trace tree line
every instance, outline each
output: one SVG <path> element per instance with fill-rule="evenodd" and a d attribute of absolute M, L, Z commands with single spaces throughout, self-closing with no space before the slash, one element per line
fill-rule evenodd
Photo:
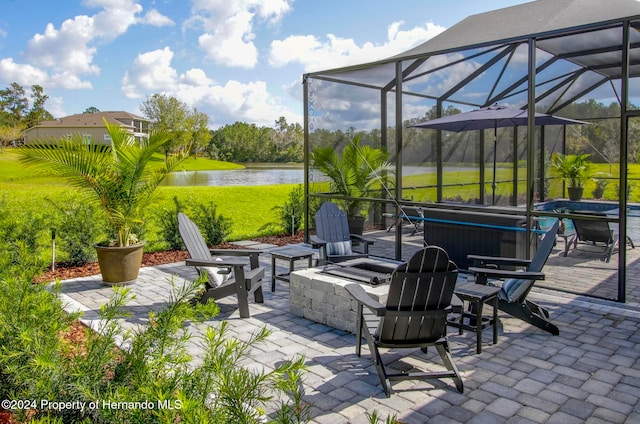
<path fill-rule="evenodd" d="M 173 135 L 173 140 L 167 147 L 167 153 L 190 146 L 193 154 L 225 161 L 240 162 L 301 162 L 304 156 L 303 145 L 303 127 L 298 123 L 288 123 L 284 117 L 280 117 L 271 128 L 243 122 L 236 122 L 214 130 L 209 129 L 209 116 L 171 96 L 160 94 L 153 94 L 145 99 L 140 106 L 140 111 L 150 122 L 150 128 L 167 131 Z M 575 125 L 567 132 L 566 149 L 568 153 L 590 153 L 592 161 L 614 163 L 619 162 L 619 146 L 620 134 L 619 121 L 620 109 L 618 103 L 604 104 L 591 99 L 567 106 L 560 114 L 566 117 L 591 120 L 592 125 Z M 14 82 L 0 92 L 0 142 L 3 147 L 20 140 L 22 131 L 46 120 L 55 119 L 45 106 L 49 97 L 39 85 L 32 85 L 29 96 L 23 87 Z M 416 123 L 435 118 L 435 108 L 431 108 L 424 116 L 408 120 L 403 123 L 403 149 L 404 163 L 433 163 L 436 159 L 436 132 L 410 127 Z M 357 135 L 361 136 L 363 143 L 377 147 L 381 146 L 382 132 L 379 128 L 368 131 L 357 131 L 354 127 L 346 130 L 331 130 L 319 129 L 310 134 L 310 145 L 316 147 L 332 147 L 339 150 Z M 486 149 L 485 158 L 478 158 L 474 140 L 478 132 L 456 135 L 449 134 L 444 137 L 442 149 L 445 162 L 456 162 L 460 163 L 492 160 L 493 149 Z M 629 120 L 629 158 L 631 162 L 640 162 L 640 120 Z M 526 127 L 518 130 L 517 155 L 522 156 L 526 150 L 521 145 L 526 142 Z M 513 160 L 513 149 L 501 148 L 497 153 L 497 161 Z M 504 146 L 511 145 L 512 132 L 501 130 L 499 137 Z M 461 112 L 458 108 L 451 106 L 442 112 L 445 116 Z M 389 126 L 387 140 L 394 140 L 394 128 Z M 83 113 L 99 112 L 98 108 L 90 106 Z"/>
<path fill-rule="evenodd" d="M 215 130 L 209 129 L 209 116 L 172 96 L 161 94 L 153 94 L 145 99 L 140 106 L 140 110 L 145 118 L 150 119 L 149 130 L 161 130 L 172 134 L 172 141 L 166 147 L 166 154 L 189 146 L 192 154 L 206 156 L 213 159 L 237 162 L 301 162 L 303 158 L 303 129 L 299 123 L 288 123 L 283 116 L 275 121 L 273 127 L 263 127 L 242 122 L 227 125 Z M 37 125 L 41 122 L 56 119 L 46 108 L 46 103 L 49 98 L 40 85 L 32 85 L 28 96 L 24 87 L 14 82 L 0 92 L 0 148 L 21 142 L 23 131 Z M 90 106 L 81 113 L 95 113 L 100 111 L 96 106 Z"/>

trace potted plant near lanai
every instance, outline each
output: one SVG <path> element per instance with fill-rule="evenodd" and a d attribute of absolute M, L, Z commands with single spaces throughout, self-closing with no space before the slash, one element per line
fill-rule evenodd
<path fill-rule="evenodd" d="M 337 153 L 333 147 L 326 147 L 316 148 L 311 154 L 311 165 L 328 176 L 331 181 L 331 188 L 332 192 L 347 198 L 342 203 L 348 218 L 351 233 L 362 235 L 364 223 L 366 219 L 367 203 L 359 198 L 365 198 L 370 196 L 374 190 L 379 190 L 382 184 L 379 179 L 384 171 L 391 172 L 391 165 L 388 161 L 389 155 L 385 150 L 367 145 L 361 145 L 360 135 L 356 135 L 351 142 L 343 150 L 341 155 Z"/>
<path fill-rule="evenodd" d="M 585 182 L 591 177 L 591 168 L 589 160 L 590 154 L 570 154 L 564 155 L 556 152 L 551 159 L 552 166 L 558 175 L 567 182 L 567 189 L 570 200 L 575 201 L 581 200 L 583 194 Z"/>
<path fill-rule="evenodd" d="M 86 201 L 96 204 L 105 214 L 112 231 L 112 240 L 96 244 L 100 269 L 104 282 L 108 284 L 123 284 L 135 281 L 141 264 L 144 242 L 139 240 L 134 232 L 135 227 L 143 224 L 143 213 L 153 204 L 155 191 L 167 174 L 187 157 L 189 149 L 170 155 L 164 155 L 164 146 L 172 140 L 167 132 L 152 131 L 148 137 L 137 140 L 121 126 L 104 121 L 110 138 L 110 145 L 87 143 L 80 133 L 54 140 L 40 140 L 22 147 L 19 151 L 21 162 L 25 165 L 56 176 L 62 177 L 80 189 Z"/>

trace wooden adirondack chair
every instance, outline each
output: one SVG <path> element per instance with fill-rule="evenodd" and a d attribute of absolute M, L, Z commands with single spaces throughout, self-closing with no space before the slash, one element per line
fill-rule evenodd
<path fill-rule="evenodd" d="M 388 298 L 386 306 L 372 299 L 359 284 L 350 284 L 344 287 L 358 303 L 356 334 L 356 355 L 361 356 L 362 335 L 366 339 L 382 385 L 387 396 L 391 396 L 391 380 L 453 378 L 459 392 L 463 393 L 463 382 L 451 355 L 447 338 L 447 315 L 451 310 L 450 305 L 458 273 L 456 265 L 450 261 L 446 252 L 441 247 L 429 246 L 419 251 L 405 264 L 400 265 L 392 274 Z M 379 348 L 421 348 L 424 353 L 429 346 L 435 347 L 448 371 L 436 372 L 388 373 L 382 360 Z"/>
<path fill-rule="evenodd" d="M 235 294 L 237 295 L 240 315 L 243 318 L 249 318 L 250 314 L 248 302 L 248 295 L 252 292 L 256 303 L 263 303 L 262 283 L 261 281 L 265 274 L 265 269 L 259 266 L 259 257 L 260 251 L 256 250 L 222 249 L 209 249 L 198 228 L 185 214 L 179 212 L 178 217 L 179 231 L 182 239 L 191 257 L 185 264 L 197 267 L 199 273 L 209 273 L 209 279 L 206 285 L 206 291 L 198 301 L 205 303 L 211 299 L 220 299 Z M 209 269 L 213 267 L 222 270 L 222 274 L 231 273 L 231 275 L 222 279 Z M 249 264 L 249 269 L 244 268 Z"/>

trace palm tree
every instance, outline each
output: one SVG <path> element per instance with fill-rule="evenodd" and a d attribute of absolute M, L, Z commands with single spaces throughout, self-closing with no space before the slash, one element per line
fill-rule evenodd
<path fill-rule="evenodd" d="M 151 132 L 148 138 L 137 140 L 121 126 L 104 121 L 111 140 L 111 147 L 95 144 L 87 144 L 83 139 L 82 135 L 78 134 L 56 140 L 39 140 L 20 149 L 21 163 L 47 173 L 64 178 L 73 185 L 81 189 L 87 200 L 96 204 L 105 212 L 115 238 L 111 245 L 118 247 L 125 247 L 138 242 L 132 231 L 135 225 L 142 224 L 143 212 L 153 203 L 155 191 L 165 177 L 169 173 L 188 156 L 189 148 L 171 156 L 157 155 L 172 138 L 165 132 Z"/>
<path fill-rule="evenodd" d="M 311 154 L 312 165 L 325 174 L 331 179 L 332 191 L 347 198 L 344 202 L 345 211 L 349 217 L 360 216 L 366 209 L 363 205 L 363 201 L 349 198 L 358 198 L 369 197 L 372 192 L 380 188 L 380 172 L 392 170 L 391 164 L 388 162 L 389 154 L 382 149 L 360 144 L 360 135 L 356 135 L 350 144 L 344 148 L 341 157 L 333 147 L 317 148 Z"/>

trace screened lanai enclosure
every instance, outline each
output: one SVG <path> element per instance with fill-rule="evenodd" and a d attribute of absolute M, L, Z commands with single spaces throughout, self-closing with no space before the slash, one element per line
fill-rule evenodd
<path fill-rule="evenodd" d="M 557 219 L 562 219 L 563 234 L 558 238 L 557 249 L 546 265 L 569 277 L 542 281 L 538 286 L 626 302 L 640 302 L 640 287 L 633 286 L 632 268 L 640 259 L 640 250 L 623 241 L 640 241 L 640 1 L 630 0 L 541 0 L 468 17 L 439 35 L 397 56 L 371 63 L 305 74 L 303 78 L 305 123 L 305 183 L 308 226 L 313 231 L 313 213 L 323 201 L 332 200 L 344 208 L 365 217 L 364 234 L 379 235 L 392 243 L 391 258 L 405 260 L 416 245 L 416 235 L 427 243 L 443 245 L 463 270 L 467 253 L 487 253 L 530 258 L 535 252 L 539 235 Z M 494 105 L 522 109 L 525 122 L 459 131 L 421 128 L 414 125 Z M 553 161 L 579 156 L 585 159 L 581 201 L 568 199 L 569 180 L 563 179 Z M 608 244 L 621 240 L 607 259 L 607 248 L 576 232 L 574 221 L 609 227 L 612 239 Z M 318 161 L 323 148 L 325 155 L 334 152 L 332 165 L 341 167 L 342 175 L 362 175 L 336 185 Z M 535 112 L 587 122 L 549 125 L 535 121 Z M 388 167 L 366 160 L 377 148 L 387 153 Z M 345 161 L 344 153 L 350 151 L 358 163 Z"/>

